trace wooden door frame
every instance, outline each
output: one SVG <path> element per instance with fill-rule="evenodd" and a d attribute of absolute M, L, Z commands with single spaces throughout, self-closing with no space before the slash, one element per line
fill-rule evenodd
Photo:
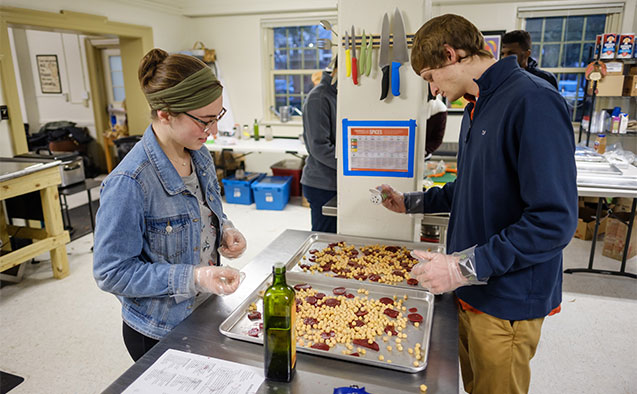
<path fill-rule="evenodd" d="M 10 115 L 9 124 L 13 153 L 18 154 L 28 152 L 27 141 L 22 116 L 13 59 L 9 42 L 8 28 L 13 27 L 40 30 L 66 32 L 80 34 L 119 37 L 125 88 L 129 134 L 142 134 L 148 123 L 149 106 L 138 84 L 137 71 L 139 62 L 145 53 L 153 48 L 153 36 L 151 27 L 109 21 L 107 17 L 64 10 L 56 13 L 1 6 L 0 11 L 0 39 L 3 43 L 0 47 L 0 75 L 6 104 Z M 103 139 L 100 137 L 104 127 L 108 127 L 108 121 L 104 108 L 103 94 L 95 94 L 102 89 L 97 85 L 98 77 L 96 71 L 94 53 L 90 54 L 87 46 L 87 58 L 96 131 L 98 143 L 103 144 Z"/>

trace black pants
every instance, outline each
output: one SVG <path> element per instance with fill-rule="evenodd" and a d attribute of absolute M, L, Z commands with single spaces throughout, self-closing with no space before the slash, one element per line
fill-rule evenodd
<path fill-rule="evenodd" d="M 156 344 L 159 342 L 159 341 L 144 335 L 135 330 L 123 322 L 123 338 L 127 349 L 130 355 L 135 362 L 137 361 Z"/>
<path fill-rule="evenodd" d="M 336 191 L 325 190 L 304 185 L 302 184 L 303 194 L 310 204 L 311 212 L 312 231 L 318 231 L 332 233 L 336 233 L 337 223 L 336 217 L 326 216 L 322 215 L 322 206 L 336 195 Z"/>

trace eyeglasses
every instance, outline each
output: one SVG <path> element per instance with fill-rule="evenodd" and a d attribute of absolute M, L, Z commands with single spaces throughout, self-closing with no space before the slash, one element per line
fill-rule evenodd
<path fill-rule="evenodd" d="M 204 126 L 203 131 L 206 132 L 218 121 L 221 120 L 226 113 L 227 111 L 223 106 L 221 112 L 217 115 L 211 120 L 207 122 L 186 112 L 182 113 L 185 115 Z"/>
<path fill-rule="evenodd" d="M 443 65 L 439 67 L 421 70 L 419 74 L 424 80 L 430 83 L 434 81 L 433 80 L 431 73 L 432 71 L 444 68 L 459 63 L 463 60 L 467 58 L 469 56 L 463 56 L 465 57 L 460 57 L 455 61 L 451 63 Z M 425 74 L 425 73 L 429 73 L 430 74 Z"/>

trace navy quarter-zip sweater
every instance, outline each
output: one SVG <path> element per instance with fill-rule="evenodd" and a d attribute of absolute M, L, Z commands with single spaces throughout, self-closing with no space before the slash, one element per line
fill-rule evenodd
<path fill-rule="evenodd" d="M 474 308 L 501 319 L 522 320 L 546 316 L 561 303 L 562 269 L 562 251 L 573 236 L 577 223 L 577 198 L 574 136 L 566 102 L 551 84 L 519 68 L 515 57 L 506 57 L 489 67 L 477 81 L 479 93 L 472 120 L 473 103 L 466 106 L 461 128 L 458 158 L 458 177 L 454 182 L 425 192 L 405 193 L 407 212 L 450 212 L 447 253 L 461 251 L 475 245 L 475 259 L 478 278 L 488 280 L 486 285 L 467 286 L 456 289 L 456 295 Z"/>

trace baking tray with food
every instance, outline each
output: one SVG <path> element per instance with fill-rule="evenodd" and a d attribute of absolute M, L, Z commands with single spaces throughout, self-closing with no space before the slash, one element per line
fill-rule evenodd
<path fill-rule="evenodd" d="M 297 351 L 400 371 L 414 373 L 424 370 L 427 364 L 434 303 L 434 296 L 427 291 L 414 289 L 392 287 L 369 282 L 354 282 L 350 280 L 315 275 L 299 272 L 287 272 L 287 283 L 296 289 L 296 345 Z M 270 275 L 220 326 L 220 332 L 231 338 L 263 344 L 263 310 L 262 295 L 273 279 Z"/>
<path fill-rule="evenodd" d="M 434 243 L 393 241 L 371 238 L 319 233 L 314 233 L 307 238 L 287 263 L 288 270 L 298 271 L 325 276 L 369 282 L 373 282 L 401 287 L 414 288 L 418 287 L 418 281 L 410 276 L 411 268 L 418 263 L 417 259 L 411 256 L 411 251 L 416 249 L 444 253 L 445 249 L 443 245 Z"/>

